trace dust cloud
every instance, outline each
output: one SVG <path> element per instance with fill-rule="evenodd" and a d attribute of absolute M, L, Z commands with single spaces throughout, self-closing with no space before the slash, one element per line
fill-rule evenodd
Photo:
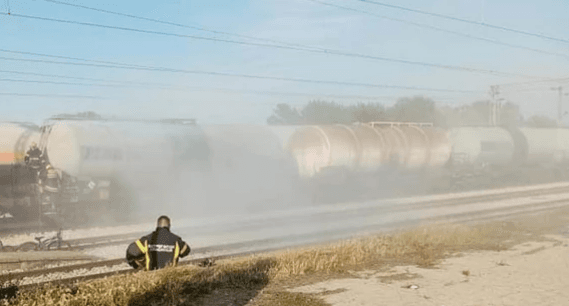
<path fill-rule="evenodd" d="M 166 214 L 178 219 L 194 219 L 267 212 L 310 205 L 310 197 L 301 187 L 301 182 L 298 177 L 296 164 L 285 151 L 278 137 L 262 126 L 228 124 L 181 128 L 189 133 L 178 139 L 171 138 L 162 144 L 159 156 L 152 154 L 152 150 L 140 148 L 138 155 L 140 159 L 139 166 L 120 170 L 117 176 L 121 186 L 112 199 L 127 212 L 132 220 L 153 220 L 159 215 Z M 180 146 L 172 151 L 172 144 L 177 141 Z"/>

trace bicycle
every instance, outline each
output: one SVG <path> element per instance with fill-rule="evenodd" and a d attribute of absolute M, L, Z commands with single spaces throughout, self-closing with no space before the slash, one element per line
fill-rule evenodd
<path fill-rule="evenodd" d="M 27 251 L 41 251 L 62 250 L 66 250 L 70 251 L 72 248 L 69 242 L 63 241 L 61 234 L 61 228 L 57 233 L 55 237 L 43 240 L 44 236 L 37 237 L 33 238 L 38 242 L 27 242 L 22 244 L 16 248 L 16 251 L 26 252 Z"/>
<path fill-rule="evenodd" d="M 4 246 L 1 240 L 0 241 L 0 252 L 10 252 L 14 251 L 14 247 L 10 246 Z"/>

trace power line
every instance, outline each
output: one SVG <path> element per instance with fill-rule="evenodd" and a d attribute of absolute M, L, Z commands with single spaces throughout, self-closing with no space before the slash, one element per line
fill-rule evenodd
<path fill-rule="evenodd" d="M 0 96 L 8 96 L 29 97 L 33 97 L 54 98 L 60 98 L 81 99 L 93 99 L 104 100 L 108 99 L 108 98 L 97 96 L 74 95 L 49 94 L 39 94 L 17 93 L 4 93 L 0 92 Z"/>
<path fill-rule="evenodd" d="M 538 53 L 556 56 L 565 58 L 569 60 L 569 55 L 561 53 L 547 51 L 514 44 L 507 43 L 501 41 L 472 35 L 456 31 L 446 29 L 434 26 L 428 24 L 415 22 L 386 16 L 372 13 L 372 12 L 360 10 L 349 7 L 338 5 L 317 0 L 306 0 L 328 6 L 364 14 L 388 20 L 402 23 L 436 31 L 447 33 L 463 37 L 486 42 L 499 45 L 530 51 Z M 44 0 L 49 1 L 51 0 Z"/>
<path fill-rule="evenodd" d="M 82 63 L 62 62 L 45 60 L 27 59 L 0 57 L 0 60 L 18 61 L 53 64 L 104 68 L 132 70 L 147 71 L 164 72 L 190 74 L 197 74 L 217 76 L 232 77 L 255 79 L 262 79 L 278 81 L 284 81 L 300 83 L 323 84 L 332 85 L 351 86 L 375 88 L 384 88 L 428 91 L 466 93 L 479 93 L 482 91 L 466 90 L 461 90 L 443 89 L 423 87 L 405 86 L 351 82 L 333 81 L 329 81 L 309 79 L 278 77 L 240 74 L 193 70 L 176 69 L 163 67 L 141 66 L 125 66 L 125 64 L 100 64 Z"/>
<path fill-rule="evenodd" d="M 566 43 L 569 43 L 569 40 L 565 39 L 557 38 L 549 36 L 539 33 L 533 33 L 525 31 L 494 25 L 482 22 L 479 22 L 446 15 L 419 10 L 390 4 L 375 1 L 365 0 L 356 0 L 363 2 L 380 6 L 382 6 L 416 13 L 426 15 L 467 23 L 501 30 L 540 38 L 555 41 Z"/>
<path fill-rule="evenodd" d="M 125 87 L 123 86 L 118 85 L 102 84 L 93 84 L 79 83 L 65 82 L 45 81 L 31 80 L 9 79 L 0 78 L 0 82 L 9 82 L 30 83 L 48 84 L 59 85 L 64 85 L 85 86 L 91 86 L 112 87 Z"/>
<path fill-rule="evenodd" d="M 265 95 L 288 96 L 321 97 L 343 99 L 379 100 L 384 99 L 397 99 L 397 96 L 374 96 L 352 95 L 339 95 L 329 94 L 309 93 L 287 92 L 264 91 L 231 89 L 227 88 L 212 88 L 192 86 L 174 87 L 162 83 L 135 82 L 111 80 L 58 75 L 34 73 L 15 71 L 0 70 L 0 73 L 10 73 L 26 75 L 60 78 L 97 81 L 116 83 L 127 83 L 127 86 L 110 86 L 113 87 L 142 87 L 148 89 L 155 85 L 163 86 L 165 87 L 153 87 L 155 88 L 166 89 L 189 92 L 196 91 L 207 91 L 227 93 L 239 93 Z M 95 84 L 59 82 L 45 81 L 35 81 L 8 79 L 0 79 L 0 82 L 13 82 L 36 83 L 63 85 L 94 86 L 100 86 L 107 87 L 107 84 Z"/>
<path fill-rule="evenodd" d="M 28 55 L 47 57 L 51 58 L 64 59 L 79 61 L 90 62 L 94 63 L 109 64 L 122 66 L 135 67 L 147 67 L 145 66 L 130 64 L 126 64 L 114 62 L 86 59 L 73 57 L 53 55 L 41 53 L 28 52 L 24 51 L 20 51 L 4 49 L 0 49 L 0 52 L 19 54 Z"/>
<path fill-rule="evenodd" d="M 150 18 L 117 12 L 96 8 L 59 1 L 51 0 L 43 0 L 55 4 L 56 4 L 69 6 L 84 9 L 110 14 L 131 18 L 136 19 L 174 26 L 218 34 L 243 38 L 254 40 L 274 43 L 284 45 L 308 48 L 320 49 L 320 48 L 286 42 L 263 38 L 254 37 L 240 34 L 222 31 L 206 29 L 206 28 L 199 26 L 193 26 Z"/>
<path fill-rule="evenodd" d="M 556 78 L 541 80 L 532 81 L 522 82 L 516 82 L 500 84 L 498 85 L 502 86 L 510 86 L 523 85 L 540 83 L 555 82 L 565 82 L 569 81 L 569 77 L 565 77 L 567 78 Z"/>
<path fill-rule="evenodd" d="M 118 30 L 135 32 L 149 34 L 162 35 L 176 37 L 196 39 L 221 42 L 272 48 L 283 49 L 308 52 L 312 53 L 329 54 L 350 57 L 354 57 L 382 61 L 437 68 L 451 70 L 487 74 L 499 76 L 534 78 L 543 78 L 541 77 L 496 71 L 494 70 L 473 68 L 461 66 L 447 65 L 390 58 L 354 53 L 340 51 L 329 49 L 325 49 L 319 50 L 296 47 L 247 42 L 190 35 L 163 32 L 146 30 L 114 26 L 57 19 L 17 14 L 0 13 L 0 15 L 7 15 L 17 17 L 48 21 L 71 24 Z"/>
<path fill-rule="evenodd" d="M 143 86 L 164 86 L 164 88 L 172 87 L 169 84 L 161 83 L 137 82 L 129 81 L 107 80 L 109 79 L 91 78 L 82 77 L 48 74 L 27 72 L 8 70 L 0 70 L 0 73 L 7 73 L 24 75 L 39 76 L 45 77 L 62 78 L 67 79 L 86 80 L 90 81 L 109 82 L 119 84 L 129 84 Z"/>
<path fill-rule="evenodd" d="M 69 6 L 109 14 L 141 20 L 196 30 L 225 35 L 250 39 L 260 41 L 264 41 L 278 44 L 305 48 L 318 49 L 322 50 L 322 48 L 299 44 L 295 44 L 281 41 L 255 37 L 228 32 L 206 29 L 203 27 L 193 26 L 144 17 L 112 11 L 92 7 L 53 0 L 43 0 L 55 4 Z M 433 30 L 487 42 L 510 47 L 551 55 L 563 57 L 569 59 L 569 55 L 521 46 L 502 42 L 495 40 L 475 36 L 459 32 L 436 27 L 427 24 L 414 22 L 401 19 L 374 14 L 370 12 L 328 3 L 316 0 L 307 0 L 325 5 L 366 14 L 393 21 L 399 22 Z"/>

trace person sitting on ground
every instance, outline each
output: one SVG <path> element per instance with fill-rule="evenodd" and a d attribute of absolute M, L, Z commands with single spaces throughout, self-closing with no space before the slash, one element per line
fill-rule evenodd
<path fill-rule="evenodd" d="M 126 254 L 126 258 L 129 265 L 136 269 L 154 270 L 161 269 L 167 266 L 176 266 L 179 258 L 187 256 L 190 252 L 190 246 L 178 236 L 170 232 L 170 219 L 166 216 L 160 216 L 157 221 L 157 227 L 155 231 L 148 235 L 143 237 L 129 245 Z"/>

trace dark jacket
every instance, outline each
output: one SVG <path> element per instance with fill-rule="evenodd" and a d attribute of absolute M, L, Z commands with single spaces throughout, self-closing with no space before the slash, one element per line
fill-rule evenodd
<path fill-rule="evenodd" d="M 33 148 L 35 149 L 29 149 L 26 153 L 24 160 L 26 164 L 27 165 L 32 168 L 38 170 L 41 166 L 43 156 L 43 152 L 38 148 Z"/>
<path fill-rule="evenodd" d="M 190 247 L 178 236 L 170 232 L 168 228 L 157 228 L 154 232 L 141 238 L 135 242 L 130 244 L 126 253 L 126 258 L 129 264 L 135 269 L 143 267 L 147 270 L 154 270 L 163 268 L 171 264 L 175 266 L 180 258 L 187 256 L 190 252 Z"/>

